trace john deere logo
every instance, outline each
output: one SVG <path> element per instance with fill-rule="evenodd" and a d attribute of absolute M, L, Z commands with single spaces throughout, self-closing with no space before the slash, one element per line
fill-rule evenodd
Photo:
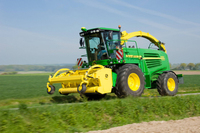
<path fill-rule="evenodd" d="M 105 74 L 105 78 L 108 78 L 108 74 Z"/>

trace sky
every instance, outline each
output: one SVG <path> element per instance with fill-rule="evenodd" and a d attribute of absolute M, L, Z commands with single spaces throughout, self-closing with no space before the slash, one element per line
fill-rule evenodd
<path fill-rule="evenodd" d="M 81 32 L 81 27 L 85 27 L 88 29 L 99 27 L 115 28 L 116 30 L 120 24 L 123 31 L 131 32 L 138 31 L 148 32 L 159 40 L 165 43 L 170 63 L 200 63 L 200 0 L 167 0 L 163 1 L 159 0 L 145 0 L 141 1 L 129 0 L 0 0 L 0 65 L 47 64 L 59 64 L 76 63 L 77 58 L 86 53 L 86 51 L 79 48 L 79 32 Z M 143 38 L 132 38 L 139 42 L 138 45 L 145 43 L 147 48 L 150 42 Z"/>

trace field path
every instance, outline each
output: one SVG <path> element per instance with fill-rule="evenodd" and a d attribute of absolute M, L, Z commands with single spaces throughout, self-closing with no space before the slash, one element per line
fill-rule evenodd
<path fill-rule="evenodd" d="M 200 75 L 200 71 L 173 71 L 177 74 L 190 75 Z"/>
<path fill-rule="evenodd" d="M 149 122 L 135 123 L 123 126 L 111 128 L 106 130 L 93 131 L 87 132 L 90 133 L 199 133 L 200 131 L 200 117 L 189 117 L 191 118 L 187 118 L 180 120 L 160 121 L 153 121 Z"/>

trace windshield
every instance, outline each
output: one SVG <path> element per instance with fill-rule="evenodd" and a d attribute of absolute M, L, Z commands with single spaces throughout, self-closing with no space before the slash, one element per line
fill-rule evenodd
<path fill-rule="evenodd" d="M 104 32 L 104 38 L 106 43 L 108 47 L 106 48 L 108 48 L 108 52 L 111 58 L 116 58 L 116 51 L 122 48 L 121 42 L 120 39 L 120 34 L 119 34 L 120 32 L 111 31 L 108 31 Z M 109 38 L 109 33 L 111 36 L 110 40 Z"/>
<path fill-rule="evenodd" d="M 85 36 L 85 40 L 87 47 L 87 51 L 89 63 L 90 62 L 97 60 L 107 59 L 108 57 L 107 50 L 105 46 L 105 44 L 103 40 L 102 35 L 99 33 L 93 33 L 95 34 L 90 34 Z"/>
<path fill-rule="evenodd" d="M 103 32 L 94 33 L 85 35 L 85 42 L 87 46 L 86 48 L 87 50 L 88 57 L 88 61 L 91 62 L 98 60 L 108 59 L 109 57 L 112 58 L 116 58 L 116 51 L 120 49 L 121 49 L 120 40 L 120 32 L 114 31 L 101 31 Z"/>

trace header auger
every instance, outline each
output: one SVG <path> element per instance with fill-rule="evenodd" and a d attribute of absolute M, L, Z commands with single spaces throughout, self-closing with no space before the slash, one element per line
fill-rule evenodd
<path fill-rule="evenodd" d="M 86 49 L 87 54 L 82 57 L 87 56 L 88 60 L 88 63 L 82 61 L 80 57 L 78 63 L 82 68 L 77 70 L 72 70 L 65 68 L 59 70 L 52 76 L 51 74 L 49 77 L 49 81 L 47 84 L 47 94 L 53 94 L 55 90 L 54 83 L 61 83 L 62 87 L 59 89 L 59 93 L 65 95 L 72 93 L 78 93 L 86 95 L 86 96 L 95 98 L 103 97 L 105 94 L 114 92 L 118 97 L 125 97 L 129 95 L 134 96 L 141 96 L 145 88 L 154 89 L 156 87 L 160 95 L 165 96 L 172 96 L 176 94 L 178 90 L 178 84 L 183 83 L 183 79 L 182 74 L 177 75 L 172 71 L 170 69 L 168 58 L 164 44 L 148 33 L 140 31 L 129 33 L 125 32 L 127 31 L 120 32 L 121 27 L 118 28 L 120 29 L 102 28 L 103 27 L 86 30 L 85 26 L 81 28 L 80 36 L 83 37 L 80 41 L 80 49 Z M 142 37 L 148 39 L 151 43 L 146 49 L 138 47 L 137 42 L 129 39 L 133 37 Z M 156 49 L 152 49 L 152 47 L 156 46 Z"/>

